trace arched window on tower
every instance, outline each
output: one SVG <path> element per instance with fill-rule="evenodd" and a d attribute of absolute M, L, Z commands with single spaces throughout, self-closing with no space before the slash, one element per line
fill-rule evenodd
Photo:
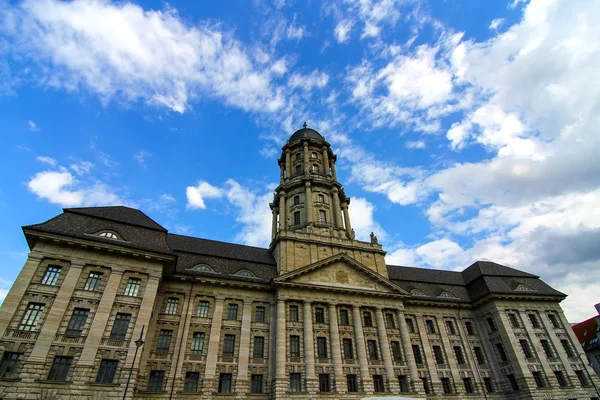
<path fill-rule="evenodd" d="M 301 174 L 302 170 L 302 169 L 301 165 L 296 165 L 295 170 L 295 174 L 297 175 Z"/>
<path fill-rule="evenodd" d="M 326 224 L 327 222 L 327 215 L 325 210 L 319 210 L 319 222 L 323 224 Z"/>
<path fill-rule="evenodd" d="M 311 154 L 311 158 L 313 159 L 317 159 L 318 157 L 316 152 L 312 152 Z"/>
<path fill-rule="evenodd" d="M 300 161 L 302 158 L 302 154 L 303 153 L 300 152 L 296 153 L 295 157 L 296 161 Z"/>
<path fill-rule="evenodd" d="M 298 211 L 294 213 L 294 225 L 300 225 L 301 223 L 301 213 Z"/>
<path fill-rule="evenodd" d="M 319 172 L 319 166 L 317 164 L 313 164 L 312 167 L 312 172 L 317 173 Z"/>

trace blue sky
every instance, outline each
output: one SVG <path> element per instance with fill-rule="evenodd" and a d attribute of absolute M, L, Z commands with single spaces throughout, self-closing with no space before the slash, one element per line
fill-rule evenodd
<path fill-rule="evenodd" d="M 280 175 L 276 160 L 286 139 L 306 121 L 325 136 L 338 155 L 338 176 L 351 200 L 350 213 L 358 237 L 364 239 L 374 230 L 387 251 L 387 263 L 461 271 L 475 260 L 487 259 L 532 272 L 570 296 L 562 305 L 573 323 L 594 315 L 593 304 L 600 301 L 600 174 L 598 125 L 600 117 L 600 27 L 593 19 L 600 11 L 598 1 L 358 0 L 328 1 L 134 2 L 31 0 L 16 2 L 0 0 L 0 130 L 2 134 L 0 196 L 0 294 L 4 296 L 25 260 L 28 249 L 19 227 L 48 220 L 66 207 L 124 204 L 139 208 L 172 232 L 260 246 L 268 245 L 270 226 L 269 202 Z"/>

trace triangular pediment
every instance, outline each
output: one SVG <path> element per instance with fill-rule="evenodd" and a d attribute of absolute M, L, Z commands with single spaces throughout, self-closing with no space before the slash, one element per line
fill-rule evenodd
<path fill-rule="evenodd" d="M 385 294 L 405 295 L 409 296 L 411 295 L 384 277 L 345 254 L 342 253 L 317 262 L 280 276 L 274 279 L 275 283 L 290 285 L 307 285 L 334 289 L 367 291 Z"/>

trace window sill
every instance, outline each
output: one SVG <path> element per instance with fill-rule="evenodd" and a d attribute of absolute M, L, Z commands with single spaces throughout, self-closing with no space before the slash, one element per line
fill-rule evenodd
<path fill-rule="evenodd" d="M 168 392 L 166 391 L 152 391 L 140 390 L 136 393 L 147 394 L 151 395 L 154 394 L 165 394 Z"/>
<path fill-rule="evenodd" d="M 228 397 L 233 397 L 237 396 L 237 393 L 235 392 L 227 393 L 213 392 L 214 397 L 215 396 Z"/>
<path fill-rule="evenodd" d="M 120 384 L 116 383 L 103 383 L 89 382 L 86 384 L 90 386 L 103 387 L 116 387 L 121 386 Z"/>
<path fill-rule="evenodd" d="M 0 377 L 0 381 L 5 382 L 17 382 L 21 381 L 21 378 L 15 377 L 14 378 L 8 377 L 2 377 L 1 379 Z"/>
<path fill-rule="evenodd" d="M 63 381 L 45 380 L 35 380 L 34 382 L 38 383 L 47 384 L 52 384 L 65 385 L 69 385 L 73 382 L 71 381 Z"/>

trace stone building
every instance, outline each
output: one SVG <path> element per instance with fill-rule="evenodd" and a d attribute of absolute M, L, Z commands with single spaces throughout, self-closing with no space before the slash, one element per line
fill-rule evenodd
<path fill-rule="evenodd" d="M 273 399 L 306 398 L 352 399 L 389 395 L 433 399 L 598 399 L 578 355 L 580 348 L 559 304 L 565 297 L 534 275 L 490 262 L 477 262 L 460 272 L 385 265 L 385 252 L 372 233 L 370 242 L 356 241 L 348 211 L 351 203 L 336 175 L 336 155 L 320 133 L 306 127 L 292 134 L 279 159 L 280 179 L 272 204 L 272 243 L 265 249 L 172 234 L 140 211 L 125 207 L 70 208 L 48 221 L 22 228 L 31 253 L 0 310 L 0 394 L 7 399 L 112 399 L 129 398 L 144 399 L 237 398 Z M 141 337 L 144 343 L 136 357 L 136 340 Z M 131 382 L 125 387 L 131 369 Z"/>

